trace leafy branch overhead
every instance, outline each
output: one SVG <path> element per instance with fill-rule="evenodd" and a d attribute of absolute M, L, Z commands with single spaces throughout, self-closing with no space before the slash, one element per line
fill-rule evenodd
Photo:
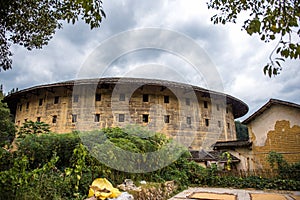
<path fill-rule="evenodd" d="M 29 50 L 36 48 L 42 48 L 42 46 L 47 45 L 49 41 L 53 36 L 56 29 L 62 29 L 62 21 L 66 21 L 73 24 L 80 19 L 85 21 L 85 23 L 90 25 L 91 29 L 99 27 L 103 17 L 105 17 L 105 14 L 102 8 L 102 0 L 43 0 L 39 1 L 33 0 L 14 0 L 12 1 L 0 1 L 0 69 L 6 70 L 11 68 L 12 62 L 11 56 L 12 56 L 10 49 L 11 44 L 15 44 L 23 46 Z"/>
<path fill-rule="evenodd" d="M 239 14 L 243 12 L 245 13 L 249 13 L 249 19 L 245 20 L 242 28 L 250 35 L 257 33 L 262 41 L 267 42 L 274 40 L 277 42 L 273 50 L 269 56 L 269 61 L 264 67 L 263 71 L 271 77 L 273 75 L 278 75 L 282 69 L 282 63 L 287 59 L 300 59 L 300 30 L 299 26 L 300 20 L 300 0 L 262 0 L 258 1 L 252 0 L 210 0 L 207 4 L 209 9 L 214 9 L 219 11 L 219 13 L 210 18 L 216 24 L 225 24 L 228 22 L 236 23 Z"/>

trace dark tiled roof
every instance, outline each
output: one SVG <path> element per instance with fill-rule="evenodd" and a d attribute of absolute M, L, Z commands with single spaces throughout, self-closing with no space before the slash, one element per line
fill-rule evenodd
<path fill-rule="evenodd" d="M 220 149 L 225 149 L 241 147 L 246 147 L 248 148 L 252 146 L 252 142 L 248 141 L 235 140 L 233 141 L 221 141 L 217 142 L 213 145 L 213 149 L 215 150 Z"/>
<path fill-rule="evenodd" d="M 273 105 L 282 105 L 292 107 L 298 109 L 300 109 L 300 105 L 298 104 L 293 103 L 281 100 L 275 99 L 270 99 L 269 101 L 254 113 L 242 122 L 244 124 L 248 124 L 254 120 L 259 116 L 266 110 L 268 109 Z"/>
<path fill-rule="evenodd" d="M 190 150 L 190 152 L 192 156 L 191 160 L 198 161 L 198 162 L 205 161 L 213 161 L 226 162 L 227 160 L 227 158 L 226 157 L 222 158 L 222 152 L 218 151 L 211 151 L 199 150 L 201 151 L 195 150 Z M 240 160 L 236 157 L 231 154 L 230 155 L 232 159 L 232 162 L 240 162 Z"/>

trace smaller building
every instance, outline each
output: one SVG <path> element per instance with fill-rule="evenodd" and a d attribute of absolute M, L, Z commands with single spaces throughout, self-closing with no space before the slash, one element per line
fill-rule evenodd
<path fill-rule="evenodd" d="M 195 161 L 196 162 L 200 165 L 204 167 L 212 167 L 210 166 L 215 165 L 217 166 L 219 170 L 224 170 L 227 162 L 228 162 L 228 158 L 225 156 L 223 156 L 223 152 L 221 151 L 206 151 L 202 149 L 203 150 L 190 150 L 190 152 L 192 156 L 191 160 Z M 231 154 L 230 153 L 231 163 L 231 169 L 236 169 L 237 164 L 240 163 L 240 159 Z"/>
<path fill-rule="evenodd" d="M 241 170 L 249 170 L 254 167 L 251 166 L 252 142 L 248 141 L 240 141 L 236 140 L 234 141 L 219 141 L 214 144 L 213 147 L 214 150 L 220 152 L 224 152 L 226 151 L 230 153 L 233 157 L 238 159 L 241 162 L 232 163 L 234 164 L 234 168 L 232 169 Z"/>
<path fill-rule="evenodd" d="M 251 160 L 250 167 L 252 169 L 266 169 L 271 168 L 267 160 L 267 157 L 270 151 L 274 151 L 283 155 L 287 162 L 291 163 L 300 162 L 300 105 L 293 103 L 285 101 L 275 99 L 271 99 L 253 114 L 245 120 L 242 123 L 248 126 L 248 130 L 250 139 L 253 143 L 252 146 L 252 150 L 249 155 Z"/>

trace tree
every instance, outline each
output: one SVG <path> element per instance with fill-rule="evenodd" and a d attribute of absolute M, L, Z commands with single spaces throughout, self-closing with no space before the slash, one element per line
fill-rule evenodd
<path fill-rule="evenodd" d="M 6 70 L 11 68 L 12 62 L 11 56 L 13 55 L 10 49 L 11 44 L 15 44 L 23 46 L 29 50 L 35 48 L 39 49 L 48 44 L 48 42 L 53 36 L 56 29 L 62 29 L 62 21 L 72 22 L 74 24 L 80 18 L 90 25 L 91 29 L 99 27 L 103 17 L 105 17 L 105 14 L 102 8 L 102 0 L 43 0 L 39 1 L 33 0 L 14 0 L 12 1 L 0 1 L 0 69 Z"/>
<path fill-rule="evenodd" d="M 249 138 L 248 129 L 246 125 L 244 125 L 239 121 L 235 121 L 236 132 L 237 140 L 248 140 Z"/>
<path fill-rule="evenodd" d="M 3 97 L 1 91 L 0 94 L 0 147 L 3 147 L 11 144 L 15 137 L 16 129 L 14 124 L 10 115 L 10 111 L 6 104 L 1 101 Z"/>
<path fill-rule="evenodd" d="M 249 19 L 245 20 L 242 28 L 250 35 L 257 33 L 262 41 L 267 42 L 277 39 L 277 43 L 273 50 L 269 56 L 269 63 L 266 64 L 263 69 L 264 73 L 270 76 L 279 74 L 282 69 L 281 63 L 285 61 L 286 58 L 293 59 L 300 59 L 300 44 L 299 40 L 300 36 L 300 30 L 299 26 L 300 18 L 300 0 L 262 0 L 258 1 L 252 0 L 210 0 L 207 4 L 209 9 L 215 9 L 219 11 L 219 13 L 211 17 L 211 20 L 214 24 L 231 22 L 236 23 L 239 14 L 243 12 L 249 14 Z"/>

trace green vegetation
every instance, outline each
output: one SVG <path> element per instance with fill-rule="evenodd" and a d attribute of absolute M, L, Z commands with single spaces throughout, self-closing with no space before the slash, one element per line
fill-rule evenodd
<path fill-rule="evenodd" d="M 56 30 L 62 28 L 62 21 L 72 22 L 74 24 L 80 18 L 93 29 L 94 28 L 99 27 L 103 17 L 105 17 L 105 14 L 102 8 L 102 0 L 81 0 L 79 1 L 67 0 L 45 1 L 47 0 L 35 1 L 14 0 L 12 1 L 0 1 L 0 45 L 1 49 L 0 54 L 0 69 L 6 70 L 11 68 L 12 62 L 11 58 L 12 54 L 10 48 L 11 44 L 15 44 L 23 46 L 29 50 L 35 48 L 39 49 L 48 44 L 49 41 L 53 36 Z"/>
<path fill-rule="evenodd" d="M 3 96 L 1 91 L 0 94 L 0 147 L 5 147 L 3 146 L 9 147 L 9 146 L 12 142 L 14 140 L 16 132 L 16 129 L 11 117 L 9 108 L 8 108 L 6 104 L 2 102 Z"/>
<path fill-rule="evenodd" d="M 20 128 L 19 132 L 18 133 L 18 138 L 23 138 L 27 135 L 34 134 L 34 135 L 41 134 L 46 134 L 50 133 L 50 126 L 47 124 L 43 122 L 37 122 L 39 121 L 34 122 L 32 121 L 28 121 L 24 123 L 23 124 Z"/>
<path fill-rule="evenodd" d="M 288 179 L 299 180 L 300 176 L 300 161 L 295 163 L 290 164 L 284 159 L 283 155 L 274 151 L 270 151 L 272 152 L 269 152 L 267 159 L 270 165 L 273 170 L 278 170 L 279 176 L 280 178 L 284 179 Z"/>
<path fill-rule="evenodd" d="M 300 32 L 299 24 L 300 20 L 300 9 L 298 0 L 287 0 L 283 1 L 279 0 L 263 0 L 259 1 L 251 0 L 247 1 L 227 0 L 210 0 L 207 4 L 209 9 L 214 9 L 220 11 L 211 18 L 214 24 L 225 24 L 229 21 L 235 23 L 241 13 L 248 15 L 242 28 L 250 35 L 254 34 L 258 34 L 263 42 L 269 42 L 277 39 L 277 43 L 274 48 L 269 57 L 270 62 L 263 69 L 264 73 L 270 76 L 279 74 L 280 70 L 282 69 L 281 62 L 284 62 L 286 58 L 293 59 L 300 59 L 300 42 L 299 44 Z M 275 57 L 275 53 L 278 55 Z"/>
<path fill-rule="evenodd" d="M 56 134 L 52 133 L 46 134 L 30 134 L 18 139 L 18 151 L 11 153 L 3 149 L 0 150 L 0 189 L 1 199 L 17 199 L 21 200 L 30 199 L 36 200 L 45 199 L 54 199 L 58 200 L 69 199 L 84 199 L 87 195 L 89 186 L 95 178 L 107 178 L 115 186 L 121 183 L 126 179 L 131 179 L 136 182 L 143 180 L 150 182 L 155 182 L 159 183 L 171 180 L 174 180 L 181 190 L 189 186 L 214 186 L 225 187 L 271 189 L 300 190 L 300 185 L 299 176 L 292 179 L 284 179 L 280 177 L 273 179 L 269 179 L 253 176 L 245 178 L 229 176 L 221 177 L 217 175 L 218 173 L 216 168 L 205 169 L 196 163 L 189 160 L 190 155 L 187 150 L 183 150 L 181 146 L 177 146 L 182 154 L 177 160 L 166 166 L 156 171 L 145 173 L 131 173 L 117 170 L 107 166 L 94 157 L 82 143 L 80 139 L 91 142 L 94 146 L 103 145 L 110 142 L 122 149 L 129 151 L 141 153 L 151 152 L 163 149 L 168 144 L 172 142 L 163 135 L 158 133 L 152 133 L 140 128 L 131 127 L 127 128 L 108 128 L 97 131 L 93 131 L 81 133 Z M 107 155 L 114 159 L 115 155 L 107 149 Z M 125 165 L 125 161 L 121 164 Z"/>
<path fill-rule="evenodd" d="M 249 135 L 247 126 L 242 124 L 240 121 L 235 121 L 236 132 L 237 140 L 247 140 L 249 139 Z"/>

